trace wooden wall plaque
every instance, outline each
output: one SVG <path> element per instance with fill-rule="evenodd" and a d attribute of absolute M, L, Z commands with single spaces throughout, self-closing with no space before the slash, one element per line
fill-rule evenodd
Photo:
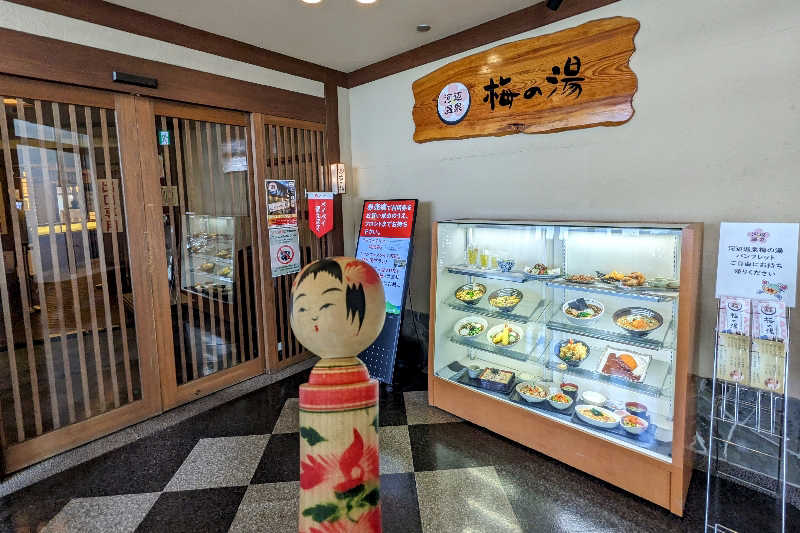
<path fill-rule="evenodd" d="M 597 126 L 615 126 L 627 122 L 634 114 L 632 100 L 637 88 L 637 77 L 628 64 L 635 49 L 634 38 L 640 25 L 636 18 L 612 17 L 589 22 L 571 29 L 507 44 L 455 61 L 414 82 L 413 89 L 415 100 L 413 115 L 415 126 L 414 140 L 420 143 L 435 140 L 504 135 L 518 133 L 546 133 Z"/>

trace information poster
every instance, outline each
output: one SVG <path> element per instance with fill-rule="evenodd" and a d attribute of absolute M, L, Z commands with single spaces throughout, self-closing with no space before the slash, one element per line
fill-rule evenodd
<path fill-rule="evenodd" d="M 294 180 L 268 180 L 266 183 L 270 254 L 272 277 L 277 277 L 298 272 L 301 266 L 298 227 L 296 192 Z"/>
<path fill-rule="evenodd" d="M 753 299 L 780 301 L 788 307 L 794 307 L 797 293 L 797 274 L 798 240 L 800 232 L 800 225 L 791 223 L 730 223 L 722 222 L 720 228 L 720 236 L 717 271 L 716 292 L 717 299 L 726 296 L 735 296 Z"/>
<path fill-rule="evenodd" d="M 267 180 L 266 184 L 268 216 L 268 224 L 269 228 L 290 226 L 297 227 L 297 206 L 295 180 Z"/>
<path fill-rule="evenodd" d="M 371 377 L 390 383 L 392 379 L 403 310 L 408 284 L 408 276 L 413 248 L 412 241 L 418 200 L 386 200 L 384 201 L 366 201 L 363 208 L 356 257 L 368 263 L 375 268 L 382 280 L 386 298 L 386 319 L 382 332 L 373 344 L 359 356 L 368 368 Z"/>

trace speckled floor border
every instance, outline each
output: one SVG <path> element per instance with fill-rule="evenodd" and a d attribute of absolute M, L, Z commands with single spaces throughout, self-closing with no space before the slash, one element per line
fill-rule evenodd
<path fill-rule="evenodd" d="M 81 446 L 52 457 L 13 474 L 0 482 L 0 498 L 61 472 L 140 439 L 177 424 L 189 418 L 305 370 L 314 365 L 318 359 L 313 357 L 272 374 L 263 374 L 223 389 L 203 398 L 194 401 L 85 444 Z"/>

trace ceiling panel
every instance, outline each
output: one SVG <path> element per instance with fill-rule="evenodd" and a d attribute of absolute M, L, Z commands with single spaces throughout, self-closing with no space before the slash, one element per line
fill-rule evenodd
<path fill-rule="evenodd" d="M 234 0 L 230 2 L 215 0 L 111 0 L 116 4 L 159 16 L 177 22 L 339 70 L 348 72 L 536 3 L 541 0 L 492 0 L 481 2 L 470 0 L 378 0 L 376 5 L 362 6 L 351 0 L 323 0 L 321 5 L 310 6 L 295 0 Z M 418 24 L 429 24 L 433 28 L 425 34 L 414 30 Z"/>

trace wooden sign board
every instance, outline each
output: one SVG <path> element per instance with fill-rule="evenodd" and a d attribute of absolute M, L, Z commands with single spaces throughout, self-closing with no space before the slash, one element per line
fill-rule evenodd
<path fill-rule="evenodd" d="M 453 62 L 414 82 L 413 89 L 415 100 L 413 118 L 416 126 L 414 140 L 419 143 L 435 140 L 504 135 L 518 133 L 546 133 L 597 126 L 615 126 L 627 122 L 633 115 L 632 98 L 637 89 L 637 78 L 629 66 L 629 60 L 635 50 L 634 37 L 640 26 L 636 18 L 614 17 L 589 22 L 577 27 L 551 34 L 506 44 Z"/>

